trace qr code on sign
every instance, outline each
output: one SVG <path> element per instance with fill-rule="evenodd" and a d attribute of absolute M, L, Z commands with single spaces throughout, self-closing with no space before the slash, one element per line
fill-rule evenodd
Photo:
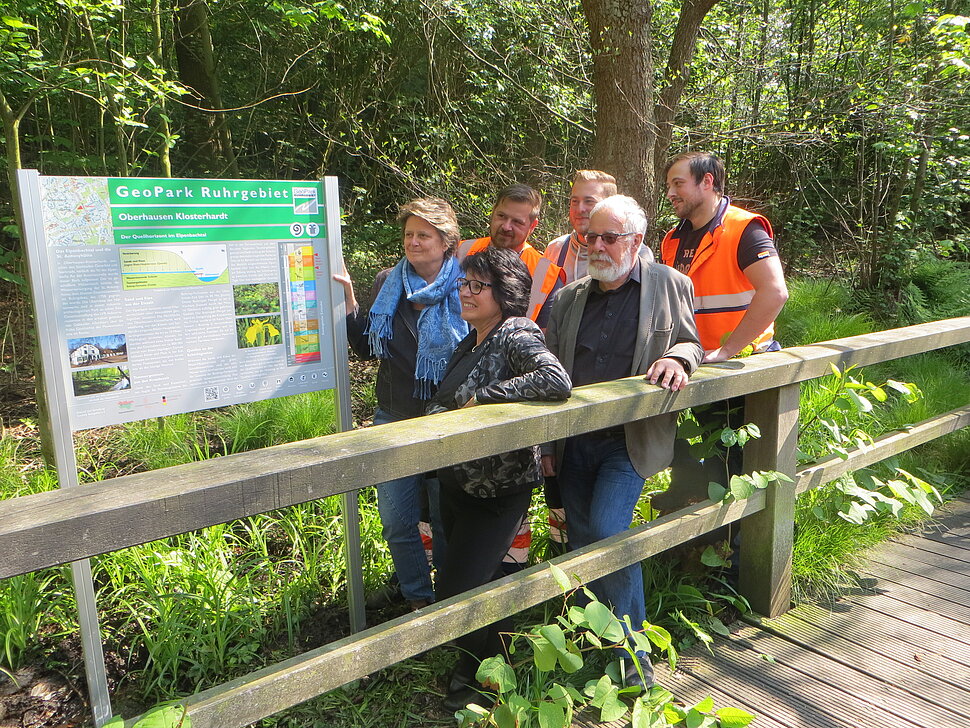
<path fill-rule="evenodd" d="M 210 386 L 204 388 L 204 401 L 207 402 L 217 401 L 219 398 L 219 390 L 217 386 Z"/>

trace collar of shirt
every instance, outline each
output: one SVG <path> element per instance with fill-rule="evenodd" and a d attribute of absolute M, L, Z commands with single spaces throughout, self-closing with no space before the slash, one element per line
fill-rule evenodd
<path fill-rule="evenodd" d="M 712 219 L 705 224 L 702 229 L 713 229 L 720 225 L 727 207 L 731 204 L 731 199 L 725 195 L 722 198 L 717 211 Z M 673 238 L 681 238 L 685 235 L 689 235 L 694 229 L 689 219 L 685 219 L 674 229 Z"/>

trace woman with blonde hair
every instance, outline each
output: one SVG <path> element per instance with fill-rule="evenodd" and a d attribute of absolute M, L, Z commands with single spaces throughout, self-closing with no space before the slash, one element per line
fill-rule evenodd
<path fill-rule="evenodd" d="M 469 330 L 462 318 L 456 280 L 461 272 L 452 252 L 460 234 L 454 210 L 447 201 L 437 198 L 414 199 L 402 206 L 397 219 L 402 226 L 403 256 L 394 267 L 380 271 L 372 288 L 372 305 L 366 314 L 359 307 L 351 279 L 345 270 L 333 278 L 344 286 L 348 314 L 347 319 L 348 336 L 352 349 L 363 358 L 380 360 L 376 384 L 377 410 L 374 417 L 375 426 L 423 415 L 429 400 L 436 392 L 452 352 Z M 418 528 L 426 490 L 433 528 L 437 519 L 437 481 L 418 474 L 377 485 L 378 505 L 385 539 L 389 546 L 401 593 L 414 610 L 434 602 L 431 572 Z M 443 553 L 444 540 L 439 525 L 433 540 L 436 559 Z"/>

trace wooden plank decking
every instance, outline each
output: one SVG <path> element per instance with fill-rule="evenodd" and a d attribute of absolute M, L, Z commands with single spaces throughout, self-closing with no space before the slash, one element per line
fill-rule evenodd
<path fill-rule="evenodd" d="M 951 502 L 936 523 L 919 534 L 900 537 L 873 550 L 859 570 L 863 586 L 831 605 L 802 604 L 781 617 L 752 624 L 735 624 L 730 638 L 717 639 L 712 655 L 700 645 L 682 654 L 676 673 L 658 669 L 658 680 L 689 705 L 712 694 L 716 705 L 742 707 L 759 716 L 751 725 L 760 728 L 970 728 L 970 499 L 961 498 Z M 598 724 L 586 714 L 572 724 L 578 728 L 607 725 L 617 728 L 628 723 Z"/>

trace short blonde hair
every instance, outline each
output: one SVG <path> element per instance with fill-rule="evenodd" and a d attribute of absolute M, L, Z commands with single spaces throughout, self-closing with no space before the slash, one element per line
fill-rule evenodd
<path fill-rule="evenodd" d="M 597 182 L 602 183 L 605 187 L 606 196 L 617 195 L 617 185 L 615 177 L 603 171 L 595 170 L 582 169 L 575 172 L 572 182 L 573 186 L 581 182 Z"/>
<path fill-rule="evenodd" d="M 434 227 L 440 234 L 447 250 L 451 251 L 460 239 L 460 231 L 455 212 L 450 203 L 443 199 L 434 197 L 413 199 L 400 207 L 397 218 L 403 229 L 409 217 L 416 216 L 422 219 Z"/>

